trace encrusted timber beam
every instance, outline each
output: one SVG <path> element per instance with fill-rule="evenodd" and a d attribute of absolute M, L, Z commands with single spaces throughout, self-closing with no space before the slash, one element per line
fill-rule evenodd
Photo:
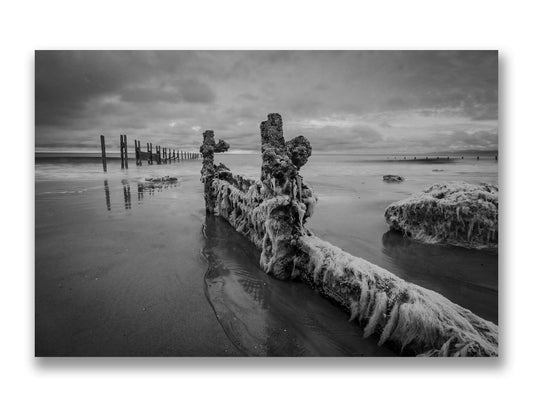
<path fill-rule="evenodd" d="M 251 240 L 261 251 L 261 266 L 263 270 L 279 278 L 300 278 L 348 311 L 355 320 L 363 327 L 365 336 L 376 335 L 380 344 L 386 343 L 403 354 L 435 356 L 498 356 L 498 326 L 453 303 L 438 293 L 407 282 L 378 266 L 351 255 L 313 235 L 304 225 L 307 217 L 311 216 L 316 199 L 311 189 L 302 183 L 292 156 L 295 151 L 283 146 L 281 117 L 269 115 L 269 120 L 261 124 L 263 163 L 260 182 L 234 175 L 223 165 L 217 166 L 213 164 L 209 187 L 214 213 L 225 218 L 236 230 Z"/>
<path fill-rule="evenodd" d="M 385 343 L 403 354 L 426 356 L 498 356 L 498 327 L 493 323 L 485 320 L 434 291 L 409 283 L 386 270 L 363 259 L 353 256 L 315 236 L 311 235 L 299 238 L 300 256 L 295 263 L 295 275 L 315 288 L 324 295 L 340 305 L 351 314 L 351 319 L 356 320 L 364 330 L 364 336 L 376 335 L 381 345 Z"/>
<path fill-rule="evenodd" d="M 386 343 L 402 354 L 436 356 L 498 356 L 498 329 L 496 325 L 479 317 L 435 292 L 405 281 L 386 270 L 365 260 L 351 255 L 307 232 L 294 241 L 296 249 L 289 257 L 286 252 L 283 258 L 291 260 L 291 278 L 299 278 L 318 290 L 321 294 L 337 303 L 348 312 L 364 330 L 364 336 L 376 335 L 380 344 Z M 269 232 L 269 212 L 276 208 L 291 205 L 288 196 L 266 198 L 261 191 L 262 183 L 234 175 L 224 170 L 217 173 L 212 185 L 215 196 L 215 212 L 227 220 L 235 229 L 253 242 L 261 251 L 261 267 L 268 272 L 269 257 L 265 245 L 265 237 Z"/>

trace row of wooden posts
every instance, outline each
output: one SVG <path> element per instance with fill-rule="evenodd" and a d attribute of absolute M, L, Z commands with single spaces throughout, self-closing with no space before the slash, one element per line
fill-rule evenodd
<path fill-rule="evenodd" d="M 445 157 L 439 157 L 441 156 L 433 157 L 429 158 L 431 157 L 426 156 L 425 159 L 426 160 L 450 160 L 450 158 L 449 156 Z M 497 155 L 493 157 L 496 161 L 498 160 L 498 156 Z M 406 160 L 408 156 L 404 156 L 402 160 Z M 480 160 L 480 156 L 476 156 L 476 160 Z M 413 159 L 413 160 L 417 160 L 417 159 L 416 155 Z M 458 159 L 458 157 L 452 157 L 452 159 Z M 398 157 L 394 156 L 394 160 L 397 160 L 397 158 Z M 460 159 L 464 159 L 464 156 L 461 156 Z M 388 160 L 391 158 L 387 157 L 387 161 Z M 423 160 L 421 157 L 420 160 Z"/>
<path fill-rule="evenodd" d="M 148 165 L 159 164 L 166 164 L 177 161 L 196 159 L 200 159 L 200 154 L 195 152 L 179 151 L 181 150 L 167 148 L 155 145 L 155 154 L 153 151 L 153 147 L 152 143 L 146 143 L 146 151 L 142 151 L 140 140 L 134 140 L 136 166 L 142 166 L 142 160 L 147 161 Z M 120 136 L 120 149 L 121 169 L 128 169 L 128 160 L 127 137 L 125 134 Z M 105 141 L 105 137 L 102 135 L 100 136 L 101 146 L 102 163 L 104 172 L 107 172 L 107 161 Z"/>

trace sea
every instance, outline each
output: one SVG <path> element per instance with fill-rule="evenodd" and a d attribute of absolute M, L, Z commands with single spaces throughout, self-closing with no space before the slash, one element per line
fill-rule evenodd
<path fill-rule="evenodd" d="M 361 328 L 341 309 L 301 282 L 276 280 L 260 270 L 258 250 L 220 218 L 206 215 L 200 178 L 201 160 L 174 161 L 168 164 L 136 166 L 130 159 L 128 169 L 121 169 L 119 159 L 109 158 L 107 172 L 103 171 L 100 159 L 91 155 L 37 154 L 35 161 L 35 354 L 44 356 L 397 356 L 385 346 L 378 347 L 376 337 L 364 338 Z M 384 217 L 385 207 L 433 184 L 453 181 L 498 184 L 498 163 L 493 155 L 435 158 L 376 155 L 328 155 L 314 154 L 301 170 L 304 182 L 311 186 L 318 197 L 318 203 L 307 225 L 315 234 L 348 252 L 378 265 L 406 280 L 437 292 L 486 319 L 498 324 L 498 252 L 416 242 L 389 229 Z M 260 154 L 221 154 L 215 156 L 235 173 L 259 178 L 261 161 Z M 177 176 L 178 182 L 154 189 L 142 187 L 146 177 Z M 385 183 L 382 176 L 387 174 L 400 175 L 406 179 L 400 183 Z"/>

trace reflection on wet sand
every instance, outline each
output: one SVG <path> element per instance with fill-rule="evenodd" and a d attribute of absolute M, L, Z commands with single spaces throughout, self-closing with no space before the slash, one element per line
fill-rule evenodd
<path fill-rule="evenodd" d="M 124 195 L 125 208 L 126 210 L 131 209 L 131 197 L 130 186 L 127 180 L 122 180 L 123 189 Z"/>
<path fill-rule="evenodd" d="M 104 186 L 106 201 L 106 206 L 108 211 L 112 210 L 111 209 L 111 204 L 109 187 L 108 182 L 106 179 L 104 182 Z"/>
<path fill-rule="evenodd" d="M 377 346 L 377 340 L 373 338 L 363 339 L 361 329 L 356 325 L 348 321 L 348 315 L 307 286 L 298 282 L 279 281 L 266 275 L 259 267 L 259 253 L 251 243 L 239 234 L 223 219 L 212 216 L 206 216 L 204 228 L 205 244 L 202 252 L 208 264 L 208 268 L 205 276 L 206 294 L 222 327 L 232 342 L 246 355 L 265 356 L 394 356 L 387 348 Z"/>
<path fill-rule="evenodd" d="M 176 188 L 179 184 L 176 182 L 162 182 L 158 183 L 150 182 L 137 182 L 137 200 L 138 204 L 142 203 L 145 193 L 152 197 L 157 192 L 161 192 L 172 188 Z M 124 203 L 124 210 L 132 210 L 131 187 L 128 179 L 121 180 Z M 108 211 L 112 210 L 110 189 L 108 180 L 104 180 L 104 189 L 106 205 Z"/>
<path fill-rule="evenodd" d="M 446 245 L 440 245 L 426 244 L 414 241 L 395 231 L 388 231 L 382 235 L 383 252 L 389 259 L 391 268 L 400 277 L 408 281 L 439 292 L 452 301 L 495 323 L 498 323 L 498 276 L 497 261 L 493 261 L 493 257 L 498 255 L 496 251 L 468 249 Z"/>

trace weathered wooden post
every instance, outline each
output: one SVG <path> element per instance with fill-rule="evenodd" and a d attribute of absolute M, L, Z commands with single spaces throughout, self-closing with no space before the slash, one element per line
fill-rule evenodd
<path fill-rule="evenodd" d="M 148 165 L 151 165 L 150 160 L 151 162 L 151 160 L 150 143 L 147 143 L 147 158 L 148 156 L 147 161 Z"/>
<path fill-rule="evenodd" d="M 216 200 L 216 194 L 213 190 L 212 186 L 215 176 L 214 153 L 223 152 L 229 150 L 229 144 L 223 140 L 219 140 L 218 143 L 215 143 L 214 134 L 214 130 L 208 130 L 203 133 L 203 143 L 200 149 L 200 152 L 203 157 L 203 166 L 201 172 L 201 179 L 204 184 L 204 196 L 206 208 L 206 213 L 210 214 L 214 213 L 214 211 Z"/>
<path fill-rule="evenodd" d="M 161 157 L 161 146 L 157 146 L 157 153 L 158 157 L 157 158 L 158 164 L 159 166 L 162 162 Z"/>
<path fill-rule="evenodd" d="M 105 172 L 107 172 L 106 152 L 105 145 L 105 138 L 102 134 L 100 137 L 101 145 L 101 151 L 103 170 Z"/>
<path fill-rule="evenodd" d="M 140 140 L 135 140 L 135 151 L 136 165 L 138 166 L 142 165 L 142 163 L 140 155 Z"/>
<path fill-rule="evenodd" d="M 124 160 L 125 168 L 128 169 L 128 158 L 127 141 L 127 137 L 124 133 L 123 137 L 124 147 Z"/>
<path fill-rule="evenodd" d="M 124 145 L 123 136 L 121 133 L 120 138 L 120 153 L 121 165 L 121 169 L 124 169 L 124 149 L 123 151 Z"/>

